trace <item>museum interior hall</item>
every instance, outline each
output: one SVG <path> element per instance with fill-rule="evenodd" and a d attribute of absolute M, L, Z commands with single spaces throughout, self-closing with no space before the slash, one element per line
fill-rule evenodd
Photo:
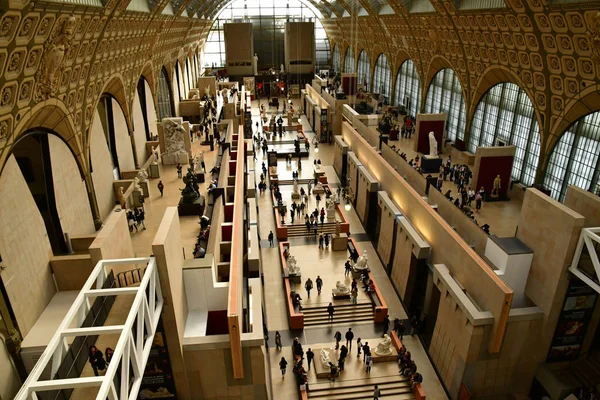
<path fill-rule="evenodd" d="M 584 0 L 0 0 L 0 400 L 178 400 L 467 400 L 472 399 L 595 400 L 600 392 L 600 1 Z"/>

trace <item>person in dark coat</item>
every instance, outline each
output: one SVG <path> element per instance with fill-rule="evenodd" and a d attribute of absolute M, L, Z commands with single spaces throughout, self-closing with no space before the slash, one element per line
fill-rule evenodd
<path fill-rule="evenodd" d="M 92 345 L 89 349 L 89 361 L 93 369 L 95 376 L 100 376 L 98 371 L 102 371 L 106 369 L 106 361 L 104 360 L 102 352 Z"/>

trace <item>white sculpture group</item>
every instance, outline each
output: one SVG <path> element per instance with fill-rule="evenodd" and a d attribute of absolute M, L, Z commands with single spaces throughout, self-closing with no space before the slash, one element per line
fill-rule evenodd
<path fill-rule="evenodd" d="M 164 137 L 165 148 L 162 153 L 163 163 L 169 164 L 186 163 L 188 162 L 184 141 L 186 130 L 183 126 L 181 118 L 165 118 L 162 122 Z"/>
<path fill-rule="evenodd" d="M 297 275 L 300 273 L 300 269 L 297 265 L 297 262 L 294 256 L 290 255 L 287 260 L 287 265 L 289 272 L 290 275 Z"/>
<path fill-rule="evenodd" d="M 368 270 L 368 261 L 367 250 L 364 250 L 362 255 L 358 258 L 356 264 L 355 262 L 354 268 L 355 270 L 360 271 Z"/>
<path fill-rule="evenodd" d="M 375 349 L 374 351 L 376 355 L 383 356 L 391 355 L 392 353 L 392 344 L 390 336 L 386 333 L 383 338 L 379 343 Z"/>
<path fill-rule="evenodd" d="M 336 286 L 332 291 L 333 296 L 346 296 L 350 295 L 350 290 L 347 285 L 346 285 L 340 281 L 336 281 Z"/>

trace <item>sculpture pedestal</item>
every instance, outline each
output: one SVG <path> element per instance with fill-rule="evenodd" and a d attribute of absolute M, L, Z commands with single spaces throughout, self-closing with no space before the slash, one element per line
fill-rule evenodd
<path fill-rule="evenodd" d="M 313 366 L 317 377 L 317 379 L 328 379 L 330 376 L 330 371 L 329 367 L 325 367 L 321 362 L 320 355 L 321 349 L 317 349 L 313 348 L 312 350 L 315 355 L 314 362 Z M 337 361 L 335 358 L 334 352 L 326 348 L 325 351 L 328 351 L 332 363 L 337 365 Z M 336 376 L 339 376 L 339 370 L 338 373 Z"/>
<path fill-rule="evenodd" d="M 392 350 L 392 354 L 388 355 L 377 355 L 372 349 L 371 353 L 373 361 L 373 363 L 390 362 L 397 362 L 397 354 L 396 356 Z"/>
<path fill-rule="evenodd" d="M 299 200 L 300 198 L 300 194 L 298 193 L 292 193 L 291 198 L 294 200 Z"/>
<path fill-rule="evenodd" d="M 132 195 L 133 205 L 136 207 L 142 207 L 142 202 L 140 202 L 140 197 L 147 197 L 143 195 L 143 194 L 142 190 L 133 190 Z"/>
<path fill-rule="evenodd" d="M 332 250 L 335 251 L 347 251 L 347 247 L 348 239 L 346 234 L 342 233 L 341 235 L 340 233 L 340 237 L 334 237 L 333 236 L 331 246 L 332 244 Z"/>
<path fill-rule="evenodd" d="M 146 182 L 139 182 L 140 187 L 142 190 L 144 197 L 147 198 L 150 196 L 149 192 L 148 181 L 144 181 Z"/>
<path fill-rule="evenodd" d="M 157 164 L 150 164 L 149 167 L 149 178 L 156 179 L 160 178 L 160 174 L 159 165 Z"/>
<path fill-rule="evenodd" d="M 334 300 L 350 299 L 350 293 L 346 294 L 333 294 L 333 292 L 332 291 L 332 296 Z"/>
<path fill-rule="evenodd" d="M 162 159 L 163 165 L 176 165 L 180 163 L 181 164 L 188 164 L 189 162 L 189 158 L 187 153 L 185 152 L 179 152 L 181 153 L 167 154 L 162 153 Z"/>
<path fill-rule="evenodd" d="M 312 191 L 314 195 L 319 194 L 319 195 L 323 195 L 325 192 L 325 190 L 323 189 L 313 189 Z"/>
<path fill-rule="evenodd" d="M 441 157 L 433 157 L 426 155 L 424 155 L 421 160 L 421 169 L 423 173 L 434 173 L 439 172 L 441 166 L 443 161 Z"/>
<path fill-rule="evenodd" d="M 192 215 L 199 216 L 203 215 L 205 205 L 205 201 L 203 196 L 199 196 L 193 203 L 184 202 L 183 198 L 180 199 L 178 206 L 178 212 L 179 216 L 190 216 Z"/>
<path fill-rule="evenodd" d="M 330 219 L 332 222 L 335 220 L 335 209 L 329 209 L 328 207 L 326 215 L 329 223 Z"/>

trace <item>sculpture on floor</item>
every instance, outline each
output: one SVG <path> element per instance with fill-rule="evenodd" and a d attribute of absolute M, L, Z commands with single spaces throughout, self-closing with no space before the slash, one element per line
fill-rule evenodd
<path fill-rule="evenodd" d="M 181 190 L 182 199 L 184 203 L 193 203 L 200 197 L 199 188 L 196 177 L 191 168 L 188 168 L 188 171 L 186 175 L 183 179 L 183 181 L 186 185 L 184 189 Z"/>
<path fill-rule="evenodd" d="M 390 336 L 386 333 L 383 338 L 379 343 L 375 349 L 374 351 L 376 355 L 383 356 L 391 355 L 392 353 L 392 344 Z"/>
<path fill-rule="evenodd" d="M 354 269 L 360 271 L 369 269 L 368 268 L 368 259 L 367 250 L 364 250 L 363 253 L 358 259 L 354 266 Z"/>
<path fill-rule="evenodd" d="M 289 255 L 287 259 L 287 264 L 290 276 L 291 275 L 299 275 L 300 273 L 300 269 L 297 265 L 297 262 L 294 256 L 290 255 Z"/>
<path fill-rule="evenodd" d="M 255 52 L 253 59 L 253 61 L 254 75 L 258 75 L 258 57 L 256 53 Z"/>
<path fill-rule="evenodd" d="M 335 201 L 334 203 L 333 199 L 329 199 L 328 202 L 327 209 L 330 210 L 335 210 Z"/>
<path fill-rule="evenodd" d="M 501 180 L 500 175 L 497 175 L 493 182 L 493 186 L 492 193 L 491 192 L 492 197 L 498 197 L 499 195 L 499 191 L 501 188 Z"/>
<path fill-rule="evenodd" d="M 320 360 L 323 367 L 328 370 L 329 368 L 329 364 L 331 363 L 330 354 L 328 350 L 322 349 L 320 351 Z"/>
<path fill-rule="evenodd" d="M 297 194 L 299 193 L 298 180 L 296 179 L 294 179 L 293 184 L 293 194 Z"/>
<path fill-rule="evenodd" d="M 430 145 L 429 157 L 433 158 L 437 158 L 438 156 L 438 144 L 433 131 L 432 130 L 429 134 L 429 147 Z"/>
<path fill-rule="evenodd" d="M 330 197 L 331 201 L 335 204 L 339 203 L 339 201 L 338 196 L 336 192 L 332 192 Z"/>
<path fill-rule="evenodd" d="M 146 183 L 148 179 L 148 174 L 144 168 L 142 168 L 138 173 L 137 177 L 139 180 L 139 182 Z"/>
<path fill-rule="evenodd" d="M 323 184 L 319 181 L 318 180 L 314 187 L 313 192 L 316 193 L 324 193 L 324 189 Z"/>
<path fill-rule="evenodd" d="M 136 176 L 133 181 L 134 188 L 133 189 L 134 191 L 138 191 L 141 192 L 142 190 L 139 183 L 140 183 L 140 181 L 138 177 Z"/>
<path fill-rule="evenodd" d="M 339 296 L 349 296 L 350 294 L 350 290 L 347 285 L 346 285 L 340 281 L 336 281 L 336 286 L 333 290 L 332 288 L 332 293 L 334 297 Z"/>

